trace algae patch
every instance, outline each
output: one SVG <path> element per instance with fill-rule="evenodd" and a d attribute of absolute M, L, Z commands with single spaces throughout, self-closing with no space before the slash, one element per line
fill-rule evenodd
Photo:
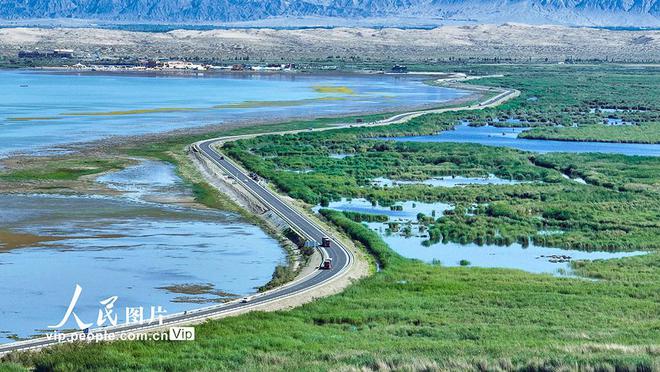
<path fill-rule="evenodd" d="M 210 283 L 200 284 L 189 283 L 185 284 L 178 284 L 160 287 L 155 288 L 158 289 L 165 290 L 171 293 L 185 295 L 174 298 L 171 302 L 180 303 L 194 303 L 198 304 L 211 303 L 224 303 L 235 299 L 239 297 L 239 295 L 216 289 L 214 285 Z"/>
<path fill-rule="evenodd" d="M 287 107 L 300 106 L 317 102 L 322 101 L 340 101 L 346 99 L 341 97 L 320 97 L 320 98 L 292 100 L 270 101 L 247 101 L 235 103 L 222 104 L 213 106 L 214 109 L 228 109 L 251 108 L 281 107 Z"/>
<path fill-rule="evenodd" d="M 316 85 L 311 87 L 318 93 L 335 93 L 352 95 L 356 94 L 354 90 L 348 87 L 344 86 L 326 86 Z"/>
<path fill-rule="evenodd" d="M 190 108 L 154 108 L 152 109 L 144 109 L 128 110 L 120 111 L 98 112 L 91 112 L 69 113 L 63 113 L 59 115 L 66 116 L 115 116 L 136 115 L 154 113 L 160 113 L 183 112 L 198 111 L 198 109 Z"/>
<path fill-rule="evenodd" d="M 14 122 L 19 122 L 36 121 L 57 120 L 62 119 L 58 117 L 11 117 L 6 119 L 7 121 Z"/>
<path fill-rule="evenodd" d="M 68 237 L 64 237 L 43 236 L 32 234 L 22 233 L 18 233 L 7 230 L 0 230 L 0 251 L 29 247 L 42 243 L 63 240 Z"/>

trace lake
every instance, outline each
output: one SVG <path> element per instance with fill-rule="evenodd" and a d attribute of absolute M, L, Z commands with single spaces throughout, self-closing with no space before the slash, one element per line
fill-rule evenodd
<path fill-rule="evenodd" d="M 394 111 L 405 108 L 435 105 L 468 95 L 466 91 L 426 85 L 421 79 L 390 76 L 348 75 L 254 74 L 227 74 L 174 76 L 170 75 L 66 73 L 0 70 L 0 156 L 19 151 L 58 152 L 64 144 L 92 141 L 117 135 L 126 136 L 154 133 L 232 122 L 284 120 L 290 118 L 334 116 L 368 112 Z"/>
<path fill-rule="evenodd" d="M 163 306 L 170 314 L 224 301 L 250 293 L 269 281 L 276 265 L 287 263 L 285 253 L 276 240 L 235 214 L 185 207 L 192 199 L 192 192 L 175 173 L 173 166 L 155 161 L 141 161 L 125 170 L 101 175 L 97 181 L 116 192 L 117 196 L 9 195 L 0 195 L 0 343 L 31 336 L 62 319 L 77 283 L 84 289 L 75 311 L 83 319 L 94 320 L 102 299 L 118 295 L 117 308 Z M 0 71 L 0 157 L 16 152 L 50 154 L 66 151 L 66 145 L 117 136 L 130 136 L 234 122 L 283 120 L 296 117 L 317 117 L 368 112 L 395 111 L 404 107 L 426 107 L 466 96 L 468 92 L 425 85 L 422 80 L 388 76 L 268 74 L 185 76 L 129 74 L 86 74 L 27 71 Z M 76 328 L 71 319 L 65 328 Z"/>
<path fill-rule="evenodd" d="M 65 312 L 77 283 L 84 289 L 75 312 L 87 322 L 96 320 L 100 300 L 117 295 L 118 299 L 115 305 L 120 312 L 126 307 L 162 306 L 169 314 L 210 305 L 251 293 L 270 280 L 276 264 L 286 264 L 286 255 L 277 241 L 236 214 L 153 202 L 166 199 L 175 200 L 189 197 L 190 192 L 175 174 L 172 166 L 148 160 L 119 172 L 103 175 L 99 181 L 123 193 L 113 196 L 0 195 L 0 299 L 0 342 L 10 342 L 15 336 L 28 337 L 51 325 L 57 324 Z M 75 328 L 75 322 L 71 319 L 66 328 Z"/>
<path fill-rule="evenodd" d="M 618 143 L 588 142 L 555 141 L 526 139 L 518 138 L 518 134 L 530 128 L 502 128 L 491 126 L 472 127 L 462 123 L 453 130 L 444 131 L 434 135 L 385 138 L 389 140 L 412 142 L 443 142 L 478 143 L 483 145 L 515 148 L 521 150 L 543 153 L 548 152 L 571 152 L 578 153 L 593 152 L 648 156 L 660 156 L 660 145 L 648 144 Z"/>

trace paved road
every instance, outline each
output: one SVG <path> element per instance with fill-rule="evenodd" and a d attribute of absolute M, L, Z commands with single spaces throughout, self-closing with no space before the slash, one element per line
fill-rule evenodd
<path fill-rule="evenodd" d="M 342 275 L 353 262 L 353 257 L 351 252 L 333 239 L 330 247 L 324 249 L 324 255 L 333 259 L 333 267 L 329 270 L 317 270 L 301 279 L 270 291 L 252 296 L 247 303 L 237 301 L 164 317 L 162 325 L 131 325 L 94 329 L 90 333 L 104 332 L 118 334 L 139 331 L 143 332 L 156 330 L 168 326 L 178 325 L 234 313 L 249 309 L 298 294 L 310 291 L 334 278 Z M 233 163 L 227 160 L 212 148 L 211 144 L 218 140 L 210 140 L 192 146 L 198 151 L 229 173 L 251 193 L 303 235 L 318 242 L 325 236 L 332 237 L 313 222 L 309 220 L 300 212 L 290 207 L 276 195 L 266 188 L 253 180 Z M 0 345 L 0 355 L 8 352 L 41 348 L 57 344 L 60 341 L 41 338 L 33 340 Z M 69 339 L 79 336 L 81 332 L 76 332 L 66 335 Z"/>
<path fill-rule="evenodd" d="M 332 240 L 331 248 L 326 248 L 324 254 L 333 259 L 333 268 L 329 270 L 317 270 L 306 276 L 284 286 L 254 296 L 246 303 L 237 301 L 172 315 L 164 318 L 162 325 L 128 325 L 93 329 L 91 333 L 102 332 L 118 335 L 136 331 L 147 332 L 163 329 L 163 326 L 171 326 L 187 324 L 206 319 L 232 314 L 313 290 L 347 271 L 354 259 L 350 251 L 344 247 L 302 213 L 291 207 L 278 196 L 259 183 L 251 179 L 244 171 L 231 161 L 226 159 L 211 146 L 214 142 L 225 142 L 231 140 L 278 133 L 262 133 L 260 134 L 213 139 L 193 144 L 192 148 L 200 153 L 232 176 L 256 198 L 287 222 L 294 230 L 308 238 L 320 242 L 323 236 L 329 236 Z M 349 127 L 388 125 L 403 122 L 415 117 L 429 113 L 480 109 L 497 105 L 520 94 L 515 90 L 499 90 L 497 95 L 473 106 L 447 108 L 403 113 L 374 123 L 350 124 L 318 129 L 313 131 L 332 130 Z M 80 335 L 81 331 L 67 334 L 65 341 L 43 338 L 0 345 L 0 356 L 9 352 L 43 348 L 61 343 Z M 295 130 L 280 133 L 298 133 L 302 130 Z"/>
<path fill-rule="evenodd" d="M 294 134 L 313 131 L 314 132 L 319 132 L 350 128 L 369 127 L 385 126 L 387 125 L 403 123 L 409 120 L 426 114 L 476 110 L 480 110 L 486 108 L 495 107 L 507 101 L 520 95 L 520 91 L 513 89 L 505 89 L 463 84 L 457 83 L 449 86 L 453 87 L 473 90 L 486 93 L 498 93 L 493 97 L 472 105 L 413 111 L 397 114 L 391 117 L 374 122 L 356 123 L 345 123 L 318 128 L 302 129 L 298 129 L 274 132 L 264 132 L 249 134 L 230 136 L 218 138 L 218 142 L 226 142 L 268 135 L 277 135 Z"/>

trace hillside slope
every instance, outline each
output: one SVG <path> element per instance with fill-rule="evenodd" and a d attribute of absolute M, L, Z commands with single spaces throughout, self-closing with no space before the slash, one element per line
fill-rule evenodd
<path fill-rule="evenodd" d="M 284 18 L 294 23 L 301 17 L 324 19 L 328 22 L 352 20 L 383 19 L 383 23 L 402 22 L 406 19 L 434 24 L 450 21 L 462 21 L 486 23 L 519 22 L 539 24 L 546 23 L 598 26 L 660 26 L 660 3 L 655 0 L 428 0 L 193 0 L 17 0 L 0 3 L 0 18 L 8 20 L 27 19 L 65 19 L 69 18 L 129 22 L 238 22 Z"/>

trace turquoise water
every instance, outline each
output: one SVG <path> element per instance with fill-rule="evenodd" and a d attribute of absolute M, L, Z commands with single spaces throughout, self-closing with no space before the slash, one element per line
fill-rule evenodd
<path fill-rule="evenodd" d="M 49 73 L 29 71 L 0 71 L 0 156 L 19 151 L 58 151 L 62 145 L 101 139 L 112 136 L 127 136 L 162 132 L 238 121 L 268 121 L 296 117 L 318 117 L 362 112 L 391 111 L 397 108 L 433 105 L 469 94 L 463 91 L 430 86 L 417 79 L 386 76 L 275 74 L 262 75 L 154 76 L 134 74 L 95 74 Z M 319 89 L 328 87 L 336 89 Z"/>

